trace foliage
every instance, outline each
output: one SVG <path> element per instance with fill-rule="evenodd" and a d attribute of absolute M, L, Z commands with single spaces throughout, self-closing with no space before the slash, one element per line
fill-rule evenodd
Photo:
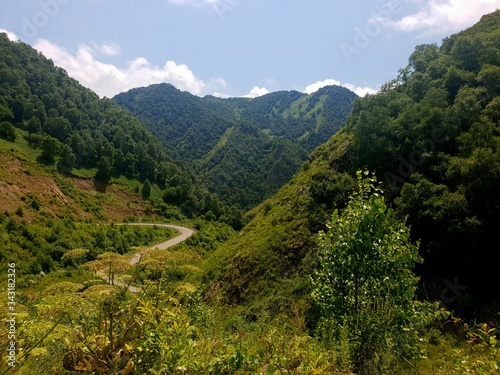
<path fill-rule="evenodd" d="M 4 77 L 0 86 L 0 138 L 21 143 L 26 141 L 33 154 L 41 150 L 37 159 L 39 163 L 52 167 L 57 166 L 57 171 L 78 174 L 83 169 L 96 172 L 90 176 L 105 184 L 101 189 L 114 178 L 125 177 L 155 184 L 163 190 L 173 187 L 184 192 L 183 198 L 176 202 L 186 216 L 204 214 L 210 210 L 224 213 L 228 217 L 236 218 L 239 214 L 238 209 L 227 206 L 210 194 L 197 177 L 182 164 L 173 160 L 159 141 L 132 114 L 109 99 L 102 99 L 70 77 L 63 69 L 55 67 L 52 61 L 47 59 L 26 44 L 9 40 L 5 33 L 0 35 L 0 77 Z M 25 140 L 16 139 L 16 128 L 22 130 Z M 235 228 L 243 224 L 234 220 Z"/>
<path fill-rule="evenodd" d="M 94 286 L 83 291 L 67 290 L 62 289 L 49 300 L 45 297 L 36 297 L 30 308 L 38 314 L 19 320 L 19 342 L 32 352 L 17 363 L 18 371 L 29 373 L 58 373 L 62 374 L 79 373 L 125 374 L 132 373 L 183 374 L 187 373 L 206 374 L 261 373 L 268 374 L 340 374 L 331 363 L 332 356 L 316 340 L 298 332 L 288 321 L 278 321 L 267 324 L 248 326 L 248 330 L 234 329 L 229 325 L 222 329 L 220 313 L 193 300 L 187 310 L 178 301 L 162 291 L 136 296 L 110 286 Z M 56 305 L 64 300 L 73 302 L 64 304 L 65 310 L 50 310 L 40 306 Z M 58 315 L 63 317 L 43 341 L 38 342 L 56 320 Z M 195 320 L 188 315 L 192 309 L 199 311 Z M 205 324 L 198 324 L 203 316 Z M 230 321 L 230 317 L 224 316 L 224 320 Z"/>
<path fill-rule="evenodd" d="M 378 358 L 378 366 L 382 365 L 383 353 L 395 350 L 407 355 L 405 346 L 417 337 L 412 337 L 411 326 L 418 322 L 412 321 L 415 307 L 413 303 L 417 280 L 412 271 L 414 264 L 419 261 L 418 254 L 418 246 L 410 243 L 410 232 L 403 222 L 394 217 L 394 212 L 386 206 L 382 192 L 374 177 L 366 177 L 369 173 L 358 171 L 358 191 L 351 194 L 346 208 L 340 213 L 336 209 L 327 225 L 327 232 L 321 232 L 318 239 L 319 267 L 312 278 L 312 297 L 321 309 L 320 329 L 329 329 L 333 342 L 338 345 L 340 339 L 349 341 L 349 354 L 358 371 L 372 373 L 365 368 Z M 398 337 L 405 331 L 405 338 Z M 342 330 L 346 330 L 346 338 L 342 334 Z"/>
<path fill-rule="evenodd" d="M 137 88 L 118 95 L 113 99 L 120 105 L 132 111 L 176 158 L 188 163 L 202 176 L 210 191 L 217 194 L 225 203 L 238 206 L 245 210 L 253 207 L 274 193 L 291 178 L 312 149 L 329 138 L 343 126 L 356 95 L 347 89 L 337 86 L 326 87 L 309 96 L 295 91 L 271 93 L 255 99 L 235 98 L 223 99 L 212 97 L 200 98 L 179 90 L 168 84 L 159 84 L 143 88 Z M 173 185 L 166 193 L 172 201 L 182 200 L 180 192 Z"/>
<path fill-rule="evenodd" d="M 13 126 L 10 122 L 4 121 L 0 123 L 0 138 L 4 139 L 11 142 L 15 142 L 16 136 L 15 130 Z"/>
<path fill-rule="evenodd" d="M 151 195 L 151 188 L 152 190 L 151 183 L 150 184 L 149 180 L 146 180 L 141 190 L 141 194 L 144 200 L 145 199 L 149 199 Z"/>

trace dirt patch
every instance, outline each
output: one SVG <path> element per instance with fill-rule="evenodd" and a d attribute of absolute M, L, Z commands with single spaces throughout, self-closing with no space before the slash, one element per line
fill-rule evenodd
<path fill-rule="evenodd" d="M 81 190 L 95 194 L 97 192 L 94 185 L 94 180 L 92 179 L 85 179 L 73 177 L 69 177 L 69 179 L 73 184 L 76 188 Z"/>
<path fill-rule="evenodd" d="M 53 175 L 40 166 L 29 165 L 11 155 L 4 153 L 0 153 L 0 163 L 2 167 L 0 171 L 0 211 L 14 213 L 24 220 L 30 221 L 45 216 L 62 217 L 70 215 L 80 218 L 90 218 L 94 217 L 107 220 L 120 221 L 126 218 L 146 216 L 147 202 L 143 200 L 136 194 L 119 185 L 97 183 L 92 179 L 85 179 L 60 175 Z M 56 181 L 63 182 L 60 187 Z"/>

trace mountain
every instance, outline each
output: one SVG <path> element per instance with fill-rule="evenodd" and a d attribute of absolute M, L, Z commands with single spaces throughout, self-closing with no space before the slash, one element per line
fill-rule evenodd
<path fill-rule="evenodd" d="M 200 215 L 210 212 L 218 218 L 223 217 L 237 226 L 238 212 L 224 205 L 204 188 L 196 176 L 181 163 L 173 160 L 161 144 L 129 111 L 125 110 L 109 99 L 101 99 L 94 93 L 81 85 L 31 47 L 21 42 L 11 42 L 5 34 L 0 34 L 0 137 L 2 141 L 2 151 L 7 164 L 22 174 L 19 163 L 28 162 L 30 173 L 54 174 L 49 179 L 63 179 L 67 176 L 93 178 L 100 191 L 104 193 L 112 181 L 120 179 L 129 181 L 129 185 L 153 187 L 154 207 L 164 211 L 170 206 L 178 207 L 187 215 Z M 11 187 L 3 189 L 10 191 L 3 195 L 5 206 L 12 207 L 13 193 L 17 200 L 21 199 L 26 188 L 15 189 Z M 15 185 L 18 178 L 13 175 L 13 180 L 5 182 Z M 149 189 L 144 189 L 143 196 L 150 198 Z"/>
<path fill-rule="evenodd" d="M 272 194 L 293 176 L 310 152 L 344 126 L 353 101 L 357 96 L 347 89 L 337 86 L 325 87 L 310 95 L 292 91 L 275 92 L 254 99 L 242 98 L 232 98 L 224 99 L 208 96 L 201 98 L 179 90 L 169 84 L 158 84 L 143 88 L 137 88 L 118 95 L 114 98 L 115 102 L 128 109 L 152 131 L 175 158 L 189 164 L 207 185 L 210 191 L 215 193 L 225 202 L 247 209 L 253 207 Z"/>
<path fill-rule="evenodd" d="M 500 261 L 497 243 L 497 231 L 500 224 L 500 48 L 500 11 L 485 16 L 473 27 L 443 40 L 442 45 L 430 44 L 417 46 L 396 79 L 384 85 L 380 93 L 356 100 L 345 128 L 334 135 L 328 142 L 314 150 L 300 171 L 275 195 L 248 213 L 249 224 L 236 236 L 223 245 L 213 256 L 206 277 L 228 303 L 247 303 L 258 309 L 286 310 L 308 296 L 308 277 L 316 266 L 316 234 L 324 227 L 334 208 L 342 209 L 346 203 L 346 198 L 355 186 L 355 171 L 365 169 L 373 172 L 383 184 L 386 199 L 400 218 L 408 218 L 413 241 L 420 241 L 420 254 L 425 261 L 416 270 L 421 277 L 420 292 L 424 298 L 438 299 L 449 307 L 469 313 L 498 303 L 500 277 L 494 266 Z"/>

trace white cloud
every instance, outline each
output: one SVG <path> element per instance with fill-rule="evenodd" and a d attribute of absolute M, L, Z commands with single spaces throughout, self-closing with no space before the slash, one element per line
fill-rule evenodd
<path fill-rule="evenodd" d="M 317 91 L 321 88 L 326 86 L 335 85 L 344 87 L 354 92 L 359 96 L 364 96 L 367 94 L 374 94 L 379 90 L 368 87 L 361 87 L 354 85 L 350 83 L 343 83 L 337 80 L 333 79 L 326 79 L 322 81 L 317 81 L 317 82 L 307 86 L 304 90 L 304 93 L 311 94 Z"/>
<path fill-rule="evenodd" d="M 340 81 L 339 81 L 332 79 L 328 79 L 321 81 L 317 81 L 317 82 L 307 86 L 304 90 L 305 94 L 310 94 L 315 92 L 319 90 L 321 88 L 326 86 L 335 85 L 340 85 Z"/>
<path fill-rule="evenodd" d="M 231 97 L 230 95 L 222 93 L 217 92 L 213 92 L 211 95 L 216 97 L 226 99 Z"/>
<path fill-rule="evenodd" d="M 200 78 L 199 80 L 186 64 L 179 64 L 174 61 L 168 61 L 162 66 L 153 65 L 145 57 L 139 57 L 128 63 L 126 67 L 120 68 L 114 65 L 101 62 L 96 59 L 96 50 L 85 44 L 80 45 L 77 52 L 73 55 L 58 45 L 42 39 L 36 42 L 34 47 L 47 57 L 52 59 L 56 65 L 65 69 L 69 75 L 76 79 L 83 85 L 93 90 L 101 96 L 111 97 L 119 93 L 135 87 L 145 86 L 156 83 L 167 82 L 182 90 L 188 91 L 199 96 L 207 86 Z M 117 52 L 116 46 L 108 45 L 108 52 Z"/>
<path fill-rule="evenodd" d="M 262 87 L 255 86 L 250 92 L 249 94 L 242 96 L 248 98 L 253 98 L 257 97 L 262 96 L 269 93 L 270 91 L 264 87 L 260 88 Z"/>
<path fill-rule="evenodd" d="M 367 87 L 361 87 L 348 83 L 344 83 L 340 86 L 342 86 L 352 91 L 361 97 L 365 96 L 367 94 L 374 94 L 378 92 L 380 90 Z"/>
<path fill-rule="evenodd" d="M 476 0 L 472 1 L 468 0 L 423 0 L 418 1 L 412 1 L 419 6 L 420 10 L 413 14 L 404 17 L 398 20 L 393 20 L 388 22 L 388 26 L 400 31 L 407 32 L 422 31 L 422 35 L 430 35 L 447 34 L 461 30 L 471 26 L 478 21 L 482 15 L 492 12 L 500 7 L 500 0 Z"/>
<path fill-rule="evenodd" d="M 227 87 L 227 83 L 226 80 L 220 77 L 213 77 L 215 78 L 211 78 L 210 81 L 209 86 L 214 89 L 221 88 L 225 88 Z"/>
<path fill-rule="evenodd" d="M 103 44 L 99 45 L 95 45 L 96 49 L 102 54 L 108 56 L 115 56 L 120 54 L 121 52 L 121 46 L 115 43 L 109 42 L 104 42 Z"/>
<path fill-rule="evenodd" d="M 0 27 L 0 33 L 6 33 L 8 37 L 11 41 L 18 41 L 19 39 L 16 34 L 5 29 L 1 29 Z"/>

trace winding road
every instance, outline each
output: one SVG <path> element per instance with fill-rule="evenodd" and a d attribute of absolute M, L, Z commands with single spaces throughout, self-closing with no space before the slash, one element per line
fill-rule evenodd
<path fill-rule="evenodd" d="M 124 225 L 147 226 L 154 226 L 168 228 L 173 229 L 179 232 L 179 234 L 173 238 L 169 239 L 169 240 L 146 247 L 146 249 L 154 249 L 165 250 L 178 244 L 186 240 L 196 232 L 193 229 L 181 226 L 169 224 L 147 223 L 128 223 L 126 224 L 116 224 L 119 225 Z M 136 287 L 129 285 L 119 281 L 115 278 L 113 281 L 108 278 L 110 277 L 104 276 L 104 279 L 109 283 L 115 285 L 121 286 L 128 287 L 129 291 L 136 293 L 140 291 L 140 289 Z M 137 253 L 130 259 L 129 263 L 132 265 L 138 264 L 141 259 L 143 253 Z"/>
<path fill-rule="evenodd" d="M 189 228 L 181 226 L 169 224 L 142 223 L 141 223 L 129 223 L 123 225 L 149 226 L 153 226 L 162 227 L 173 229 L 179 232 L 179 235 L 166 241 L 147 247 L 147 249 L 156 249 L 165 250 L 182 242 L 186 240 L 193 235 L 195 231 Z M 130 264 L 135 265 L 140 261 L 142 254 L 138 252 L 129 262 Z"/>

